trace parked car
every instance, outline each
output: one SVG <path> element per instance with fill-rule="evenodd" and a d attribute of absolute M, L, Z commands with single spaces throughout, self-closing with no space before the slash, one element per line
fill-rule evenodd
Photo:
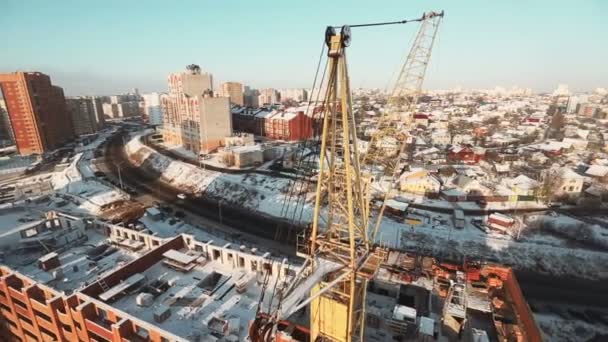
<path fill-rule="evenodd" d="M 177 196 L 177 198 L 181 200 L 185 200 L 187 198 L 185 194 L 181 193 L 180 192 Z"/>

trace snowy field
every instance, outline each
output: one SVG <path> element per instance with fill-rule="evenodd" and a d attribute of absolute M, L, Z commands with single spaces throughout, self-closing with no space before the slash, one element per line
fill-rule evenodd
<path fill-rule="evenodd" d="M 534 317 L 543 334 L 544 341 L 558 342 L 581 341 L 606 341 L 608 338 L 608 326 L 604 324 L 592 324 L 579 320 L 574 320 L 570 318 L 561 317 L 553 314 L 535 314 Z"/>

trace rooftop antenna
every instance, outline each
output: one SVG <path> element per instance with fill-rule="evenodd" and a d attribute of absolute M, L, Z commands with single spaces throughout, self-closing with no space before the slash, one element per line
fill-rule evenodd
<path fill-rule="evenodd" d="M 192 73 L 193 74 L 199 74 L 201 73 L 201 69 L 199 65 L 195 64 L 191 64 L 187 66 L 186 65 L 186 69 Z"/>

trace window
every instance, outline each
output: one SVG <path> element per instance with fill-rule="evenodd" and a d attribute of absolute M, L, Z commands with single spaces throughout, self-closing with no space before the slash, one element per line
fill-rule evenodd
<path fill-rule="evenodd" d="M 64 324 L 62 324 L 63 331 L 64 329 L 67 332 L 71 333 L 72 331 L 71 326 Z"/>
<path fill-rule="evenodd" d="M 43 319 L 49 323 L 52 323 L 52 318 L 47 315 L 41 312 L 37 311 L 36 312 L 36 316 Z"/>
<path fill-rule="evenodd" d="M 16 323 L 9 319 L 5 319 L 4 321 L 14 328 L 17 329 L 18 329 Z"/>
<path fill-rule="evenodd" d="M 88 333 L 91 339 L 91 341 L 104 342 L 111 342 L 106 339 L 98 335 L 91 331 L 88 331 Z"/>
<path fill-rule="evenodd" d="M 26 336 L 35 341 L 38 341 L 38 338 L 36 336 L 25 329 L 23 329 L 23 332 Z"/>
<path fill-rule="evenodd" d="M 49 336 L 49 338 L 50 336 L 52 341 L 56 341 L 57 339 L 56 335 L 52 332 L 40 326 L 39 327 L 40 331 L 45 334 Z"/>
<path fill-rule="evenodd" d="M 26 304 L 25 304 L 19 300 L 15 298 L 12 298 L 13 303 L 25 310 L 27 310 L 27 308 Z"/>
<path fill-rule="evenodd" d="M 18 318 L 22 320 L 24 322 L 28 323 L 29 325 L 33 325 L 33 324 L 32 320 L 19 313 L 17 313 Z"/>
<path fill-rule="evenodd" d="M 0 303 L 0 309 L 3 309 L 9 312 L 11 312 L 11 311 L 10 307 L 9 307 L 2 303 Z"/>

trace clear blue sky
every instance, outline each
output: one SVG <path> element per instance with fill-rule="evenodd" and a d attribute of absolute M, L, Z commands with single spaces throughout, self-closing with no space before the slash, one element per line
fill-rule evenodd
<path fill-rule="evenodd" d="M 582 91 L 608 86 L 608 0 L 560 1 L 523 0 L 493 1 L 368 0 L 364 1 L 321 0 L 297 1 L 293 0 L 193 1 L 0 0 L 0 72 L 19 70 L 37 70 L 50 74 L 54 83 L 64 87 L 68 95 L 120 93 L 136 86 L 143 91 L 166 90 L 166 75 L 194 62 L 212 73 L 217 80 L 235 80 L 257 87 L 310 87 L 326 25 L 394 20 L 418 17 L 425 10 L 445 10 L 445 17 L 431 62 L 425 87 L 435 89 L 459 86 L 470 88 L 519 85 L 540 91 L 553 89 L 560 83 L 568 83 L 573 90 Z M 418 26 L 412 24 L 354 30 L 349 56 L 352 87 L 385 87 L 402 62 Z"/>

